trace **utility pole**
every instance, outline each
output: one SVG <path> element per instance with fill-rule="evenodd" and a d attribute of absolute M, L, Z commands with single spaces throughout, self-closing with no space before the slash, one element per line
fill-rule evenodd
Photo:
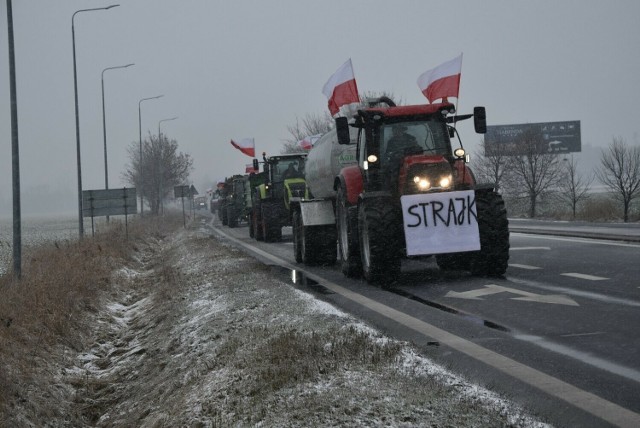
<path fill-rule="evenodd" d="M 18 125 L 15 62 L 12 10 L 12 4 L 11 0 L 7 0 L 8 43 L 9 47 L 10 89 L 11 119 L 12 151 L 12 171 L 13 205 L 13 269 L 15 278 L 19 280 L 21 276 L 21 249 L 22 245 L 21 232 L 21 211 L 20 188 L 19 153 Z"/>

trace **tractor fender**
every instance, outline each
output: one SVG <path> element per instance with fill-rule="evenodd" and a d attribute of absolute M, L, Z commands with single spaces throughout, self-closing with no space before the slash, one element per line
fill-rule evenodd
<path fill-rule="evenodd" d="M 475 187 L 476 183 L 475 177 L 471 169 L 467 165 L 466 163 L 460 160 L 454 161 L 454 170 L 456 187 L 460 189 L 470 189 Z"/>
<path fill-rule="evenodd" d="M 363 181 L 361 171 L 357 165 L 353 165 L 344 168 L 340 171 L 340 175 L 336 179 L 334 185 L 334 189 L 336 192 L 340 185 L 345 189 L 348 203 L 355 206 L 358 202 L 358 198 L 363 190 Z"/>

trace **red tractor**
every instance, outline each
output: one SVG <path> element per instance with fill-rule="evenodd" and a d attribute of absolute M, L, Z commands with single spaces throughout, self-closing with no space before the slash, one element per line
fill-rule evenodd
<path fill-rule="evenodd" d="M 435 255 L 438 266 L 445 270 L 459 269 L 468 270 L 475 274 L 497 276 L 505 273 L 509 256 L 509 236 L 507 216 L 503 200 L 493 184 L 479 185 L 467 164 L 468 159 L 462 146 L 453 151 L 451 141 L 457 134 L 455 123 L 473 117 L 476 133 L 486 133 L 486 118 L 484 107 L 476 107 L 473 114 L 455 115 L 454 105 L 446 102 L 426 105 L 396 106 L 390 99 L 383 97 L 370 107 L 359 110 L 350 124 L 345 117 L 336 119 L 336 129 L 322 137 L 309 153 L 305 179 L 315 199 L 301 200 L 294 207 L 294 246 L 297 260 L 310 264 L 330 263 L 336 235 L 343 274 L 354 277 L 364 275 L 368 282 L 386 284 L 399 277 L 402 257 Z M 352 153 L 350 164 L 338 164 L 335 160 L 348 158 L 344 153 Z M 320 227 L 326 239 L 310 239 Z"/>

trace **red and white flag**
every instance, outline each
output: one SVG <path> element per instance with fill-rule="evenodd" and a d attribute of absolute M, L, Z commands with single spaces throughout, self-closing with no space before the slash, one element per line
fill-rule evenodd
<path fill-rule="evenodd" d="M 231 140 L 230 142 L 235 148 L 239 150 L 246 155 L 251 157 L 255 157 L 255 143 L 254 138 L 245 138 L 238 140 Z"/>
<path fill-rule="evenodd" d="M 255 169 L 252 163 L 250 164 L 246 164 L 245 167 L 245 173 L 249 173 L 247 174 L 254 173 L 258 173 L 259 171 Z"/>
<path fill-rule="evenodd" d="M 430 103 L 439 98 L 445 98 L 450 96 L 454 97 L 458 97 L 462 62 L 462 53 L 459 56 L 438 66 L 435 68 L 427 71 L 418 77 L 417 83 L 420 89 Z"/>
<path fill-rule="evenodd" d="M 308 136 L 298 141 L 298 146 L 306 150 L 310 150 L 318 139 L 323 135 L 321 134 L 315 134 L 317 135 Z"/>
<path fill-rule="evenodd" d="M 325 84 L 322 91 L 324 95 L 328 98 L 328 106 L 332 116 L 336 115 L 341 107 L 348 104 L 359 102 L 358 92 L 353 70 L 351 58 L 335 72 Z"/>

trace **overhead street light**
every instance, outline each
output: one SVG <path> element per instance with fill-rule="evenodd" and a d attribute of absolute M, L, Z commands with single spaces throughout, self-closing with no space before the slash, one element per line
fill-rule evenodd
<path fill-rule="evenodd" d="M 158 138 L 160 142 L 161 140 L 161 133 L 160 124 L 163 122 L 170 121 L 178 119 L 178 117 L 173 117 L 171 118 L 163 119 L 158 122 Z"/>
<path fill-rule="evenodd" d="M 140 215 L 143 216 L 143 201 L 144 179 L 143 168 L 142 145 L 141 120 L 141 106 L 142 102 L 149 100 L 157 99 L 162 97 L 165 95 L 160 95 L 152 97 L 144 98 L 139 101 L 139 160 L 140 172 L 139 170 L 140 178 Z"/>
<path fill-rule="evenodd" d="M 73 59 L 74 81 L 75 107 L 76 143 L 77 158 L 78 194 L 79 236 L 81 239 L 84 235 L 84 232 L 82 210 L 82 185 L 81 162 L 80 137 L 79 120 L 78 94 L 77 81 L 76 53 L 75 38 L 75 25 L 74 21 L 76 14 L 83 12 L 106 10 L 119 6 L 119 4 L 115 4 L 106 7 L 85 9 L 78 10 L 72 14 L 72 37 Z"/>
<path fill-rule="evenodd" d="M 108 178 L 108 172 L 107 149 L 106 122 L 105 107 L 105 102 L 104 79 L 104 73 L 109 70 L 127 68 L 136 64 L 132 63 L 124 65 L 120 66 L 108 67 L 103 70 L 101 74 L 102 100 L 103 131 L 104 151 L 104 157 L 105 179 L 105 189 L 109 189 Z"/>

